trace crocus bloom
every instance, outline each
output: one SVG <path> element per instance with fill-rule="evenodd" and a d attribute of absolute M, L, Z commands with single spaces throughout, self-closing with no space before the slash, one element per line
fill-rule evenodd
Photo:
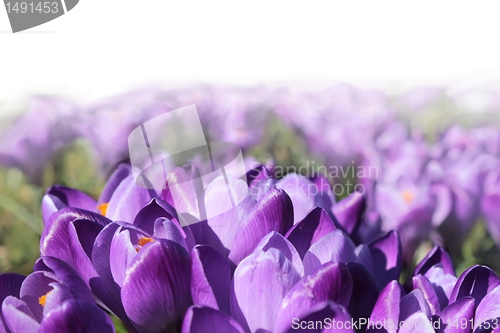
<path fill-rule="evenodd" d="M 490 268 L 477 265 L 469 268 L 457 279 L 454 274 L 453 267 L 449 256 L 441 247 L 434 247 L 416 268 L 412 283 L 411 291 L 407 293 L 397 281 L 392 281 L 382 290 L 367 324 L 367 332 L 409 332 L 417 330 L 421 332 L 488 332 L 492 329 L 498 330 L 500 317 L 497 298 L 500 288 L 500 280 Z"/>
<path fill-rule="evenodd" d="M 96 238 L 94 248 L 92 252 L 92 261 L 99 277 L 90 283 L 93 291 L 99 299 L 105 305 L 127 324 L 140 332 L 147 332 L 170 331 L 180 327 L 184 313 L 191 304 L 190 287 L 191 263 L 185 239 L 185 235 L 180 226 L 171 220 L 164 218 L 153 219 L 155 235 L 149 234 L 132 224 L 120 222 L 113 222 L 104 227 Z"/>
<path fill-rule="evenodd" d="M 5 295 L 1 309 L 4 331 L 14 333 L 75 332 L 75 327 L 78 332 L 115 332 L 114 327 L 108 315 L 97 306 L 90 291 L 84 282 L 72 268 L 65 263 L 57 259 L 49 257 L 43 257 L 37 265 L 47 270 L 41 271 L 36 271 L 26 277 L 24 281 L 9 276 L 10 283 L 3 284 L 4 287 L 11 287 L 10 295 Z M 8 277 L 2 276 L 3 281 Z M 23 283 L 19 287 L 19 281 Z"/>

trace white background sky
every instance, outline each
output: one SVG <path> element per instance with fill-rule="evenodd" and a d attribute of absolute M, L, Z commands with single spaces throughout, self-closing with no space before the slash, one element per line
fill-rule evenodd
<path fill-rule="evenodd" d="M 238 1 L 80 0 L 79 4 L 67 14 L 51 22 L 18 34 L 11 34 L 5 9 L 0 8 L 0 107 L 35 93 L 56 93 L 80 99 L 93 99 L 148 84 L 201 82 L 221 84 L 252 85 L 261 83 L 286 84 L 293 82 L 323 84 L 336 81 L 345 81 L 362 85 L 393 87 L 440 83 L 476 85 L 500 79 L 500 1 L 467 2 L 453 1 L 416 1 L 412 3 L 399 1 L 324 1 L 256 1 L 244 3 Z"/>

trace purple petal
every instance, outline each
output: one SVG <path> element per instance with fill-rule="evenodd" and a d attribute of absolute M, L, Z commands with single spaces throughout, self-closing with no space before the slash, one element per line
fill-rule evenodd
<path fill-rule="evenodd" d="M 53 289 L 50 285 L 52 283 L 57 282 L 55 275 L 51 273 L 45 272 L 35 272 L 29 275 L 28 275 L 23 284 L 20 291 L 20 298 L 30 309 L 35 318 L 39 323 L 43 317 L 43 307 L 39 303 L 39 297 L 43 296 Z"/>
<path fill-rule="evenodd" d="M 453 275 L 444 273 L 444 270 L 440 264 L 437 265 L 433 266 L 425 273 L 425 275 L 431 283 L 438 297 L 441 309 L 442 309 L 449 304 L 449 299 L 458 279 Z"/>
<path fill-rule="evenodd" d="M 215 241 L 207 243 L 222 253 L 226 252 L 232 248 L 235 240 L 235 236 L 240 226 L 240 221 L 246 220 L 256 202 L 248 195 L 248 189 L 246 183 L 241 180 L 235 180 L 229 177 L 227 181 L 222 177 L 218 177 L 209 185 L 205 193 L 203 203 L 206 211 L 208 227 L 215 233 L 223 248 L 218 247 Z M 228 197 L 229 191 L 233 195 L 233 200 Z M 233 208 L 233 201 L 239 202 Z"/>
<path fill-rule="evenodd" d="M 7 296 L 13 296 L 18 298 L 20 297 L 19 293 L 20 293 L 21 286 L 24 280 L 25 280 L 25 276 L 13 273 L 5 273 L 0 275 L 0 305 Z"/>
<path fill-rule="evenodd" d="M 92 262 L 99 276 L 90 280 L 89 283 L 93 293 L 97 296 L 99 300 L 103 302 L 107 308 L 108 308 L 123 321 L 128 320 L 123 307 L 120 296 L 120 287 L 114 280 L 111 272 L 110 261 L 111 244 L 116 231 L 121 228 L 121 224 L 113 222 L 106 226 L 97 237 L 94 244 L 94 248 L 92 254 Z"/>
<path fill-rule="evenodd" d="M 191 306 L 188 310 L 184 318 L 181 333 L 200 333 L 211 332 L 244 333 L 244 331 L 236 320 L 224 313 L 208 307 Z"/>
<path fill-rule="evenodd" d="M 485 218 L 486 223 L 491 236 L 495 241 L 498 246 L 500 243 L 500 212 L 498 208 L 500 201 L 500 190 L 497 184 L 492 188 L 486 189 L 484 194 L 481 200 L 481 209 Z"/>
<path fill-rule="evenodd" d="M 177 167 L 167 175 L 167 179 L 166 188 L 163 189 L 161 195 L 161 199 L 165 201 L 174 207 L 178 213 L 187 213 L 201 219 L 199 215 L 198 196 L 194 185 L 191 181 L 194 177 L 187 172 L 182 168 Z"/>
<path fill-rule="evenodd" d="M 129 318 L 140 332 L 150 332 L 167 331 L 176 327 L 180 327 L 183 315 L 191 304 L 190 289 L 190 262 L 189 255 L 185 249 L 177 243 L 168 240 L 149 243 L 144 245 L 127 271 L 125 280 L 121 290 L 121 296 L 124 308 Z"/>
<path fill-rule="evenodd" d="M 356 247 L 355 252 L 356 257 L 355 262 L 356 263 L 363 265 L 366 269 L 371 275 L 373 278 L 374 274 L 374 265 L 372 255 L 370 249 L 367 245 L 363 244 L 361 244 Z M 383 287 L 385 287 L 386 283 Z"/>
<path fill-rule="evenodd" d="M 400 321 L 404 321 L 413 314 L 420 311 L 423 312 L 430 320 L 431 313 L 428 305 L 422 293 L 419 289 L 415 289 L 408 294 L 402 297 L 400 303 Z"/>
<path fill-rule="evenodd" d="M 67 187 L 55 185 L 49 188 L 43 198 L 41 207 L 44 224 L 46 228 L 51 227 L 48 224 L 50 217 L 54 212 L 66 207 L 71 207 L 78 208 L 94 212 L 97 207 L 97 202 L 92 198 L 83 192 Z"/>
<path fill-rule="evenodd" d="M 100 277 L 110 282 L 114 281 L 112 277 L 110 265 L 110 258 L 111 246 L 114 236 L 116 232 L 121 226 L 120 224 L 113 222 L 103 228 L 95 240 L 91 258 L 94 266 L 96 270 Z"/>
<path fill-rule="evenodd" d="M 349 234 L 350 234 L 354 231 L 361 221 L 362 215 L 366 208 L 366 198 L 362 193 L 358 192 L 353 192 L 352 194 L 340 201 L 332 207 L 332 212 L 340 226 Z"/>
<path fill-rule="evenodd" d="M 352 277 L 345 264 L 335 264 L 330 262 L 321 266 L 313 272 L 300 280 L 288 293 L 284 298 L 278 313 L 273 332 L 282 332 L 288 327 L 294 318 L 300 318 L 310 312 L 310 310 L 320 303 L 330 300 L 345 307 L 349 304 L 353 287 Z"/>
<path fill-rule="evenodd" d="M 293 245 L 285 238 L 280 234 L 272 231 L 261 240 L 253 252 L 266 251 L 271 248 L 274 248 L 282 252 L 288 260 L 290 260 L 294 266 L 297 272 L 302 276 L 304 275 L 304 267 L 301 259 L 298 253 Z"/>
<path fill-rule="evenodd" d="M 294 318 L 289 324 L 290 329 L 285 332 L 290 333 L 297 332 L 318 333 L 336 332 L 339 333 L 354 333 L 355 331 L 353 327 L 351 327 L 353 322 L 347 310 L 340 305 L 327 301 L 319 304 L 315 307 L 311 309 L 309 314 L 301 318 Z"/>
<path fill-rule="evenodd" d="M 300 278 L 293 265 L 285 256 L 282 252 L 271 247 L 268 251 L 255 253 L 242 260 L 236 269 L 234 275 L 231 296 L 231 306 L 234 317 L 243 325 L 247 327 L 253 332 L 259 329 L 272 330 L 278 312 L 284 297 Z"/>
<path fill-rule="evenodd" d="M 191 294 L 194 304 L 207 306 L 222 311 L 226 313 L 230 313 L 229 303 L 230 291 L 230 287 L 232 276 L 232 269 L 228 260 L 212 247 L 204 245 L 199 245 L 194 247 L 191 253 L 191 266 L 192 270 L 191 281 Z"/>
<path fill-rule="evenodd" d="M 273 189 L 275 183 L 274 179 L 269 178 L 271 179 L 268 179 L 262 180 L 256 183 L 253 183 L 251 187 L 249 189 L 249 194 L 254 200 L 258 201 L 268 192 Z"/>
<path fill-rule="evenodd" d="M 138 253 L 131 240 L 130 230 L 122 230 L 118 229 L 116 232 L 112 240 L 110 250 L 110 265 L 111 273 L 115 282 L 120 286 L 122 285 L 125 279 L 126 275 L 126 270 L 131 264 Z"/>
<path fill-rule="evenodd" d="M 105 312 L 98 308 L 95 304 L 79 300 L 70 300 L 65 302 L 58 308 L 52 311 L 49 316 L 45 317 L 40 326 L 39 333 L 51 333 L 55 332 L 62 333 L 72 333 L 76 332 L 81 333 L 93 333 L 97 332 L 102 333 L 114 333 L 115 331 L 113 324 L 110 317 Z"/>
<path fill-rule="evenodd" d="M 359 320 L 368 318 L 372 312 L 378 297 L 378 289 L 374 279 L 365 267 L 357 263 L 350 263 L 346 265 L 352 277 L 353 283 L 352 293 L 349 304 L 348 309 L 352 317 Z"/>
<path fill-rule="evenodd" d="M 43 307 L 43 315 L 44 317 L 48 316 L 51 312 L 59 307 L 66 301 L 75 299 L 67 287 L 62 284 L 57 282 L 54 282 L 49 285 L 52 289 L 49 293 L 45 295 L 45 303 Z"/>
<path fill-rule="evenodd" d="M 432 223 L 434 226 L 438 226 L 446 219 L 453 207 L 453 202 L 450 190 L 448 186 L 444 184 L 434 184 L 431 188 L 432 193 L 435 195 L 436 201 L 436 207 L 433 214 L 432 219 Z"/>
<path fill-rule="evenodd" d="M 351 240 L 340 230 L 336 230 L 331 232 L 312 245 L 305 255 L 303 261 L 306 274 L 308 274 L 321 265 L 327 262 L 331 261 L 335 263 L 345 263 L 354 262 L 356 258 L 355 253 L 355 246 Z"/>
<path fill-rule="evenodd" d="M 192 235 L 194 239 L 194 244 L 203 244 L 208 245 L 212 247 L 222 254 L 227 257 L 229 254 L 229 249 L 224 246 L 219 237 L 205 219 L 204 221 L 195 222 L 183 227 L 186 233 Z M 234 240 L 234 234 L 237 230 L 235 229 L 228 232 L 227 235 L 233 233 L 233 242 Z M 237 224 L 233 221 L 229 220 L 228 223 Z M 228 214 L 228 216 L 233 213 L 227 212 L 223 214 Z M 190 218 L 194 220 L 197 219 L 191 216 Z M 182 218 L 186 218 L 185 213 Z"/>
<path fill-rule="evenodd" d="M 125 221 L 131 223 L 133 222 L 136 216 L 156 195 L 153 190 L 148 189 L 138 186 L 135 181 L 134 176 L 130 175 L 122 181 L 113 194 L 110 200 L 107 208 L 106 217 L 114 221 Z"/>
<path fill-rule="evenodd" d="M 64 262 L 56 258 L 50 257 L 43 257 L 44 262 L 54 273 L 58 281 L 68 287 L 74 298 L 90 302 L 94 301 L 92 294 L 85 282 L 79 275 L 71 266 Z"/>
<path fill-rule="evenodd" d="M 172 220 L 177 219 L 177 214 L 172 206 L 166 202 L 160 199 L 154 198 L 145 207 L 141 209 L 135 217 L 133 224 L 146 232 L 151 235 L 153 235 L 155 222 L 158 218 L 166 218 Z"/>
<path fill-rule="evenodd" d="M 329 183 L 327 179 L 324 176 L 321 175 L 310 178 L 310 181 L 315 185 L 318 190 L 318 194 L 315 197 L 315 206 L 323 208 L 327 211 L 332 211 L 332 208 L 335 204 L 335 198 L 333 192 Z"/>
<path fill-rule="evenodd" d="M 451 258 L 447 252 L 442 248 L 438 246 L 435 246 L 420 263 L 416 266 L 414 275 L 422 274 L 423 275 L 433 266 L 439 264 L 443 267 L 445 273 L 454 275 L 455 272 Z"/>
<path fill-rule="evenodd" d="M 404 294 L 404 291 L 400 284 L 395 280 L 393 280 L 382 290 L 376 302 L 369 319 L 373 322 L 382 322 L 385 320 L 389 323 L 386 327 L 387 329 L 387 333 L 397 333 L 397 329 L 400 315 L 400 301 Z M 366 332 L 377 332 L 376 327 L 369 327 Z"/>
<path fill-rule="evenodd" d="M 412 282 L 413 284 L 413 289 L 419 289 L 422 293 L 424 297 L 427 302 L 431 312 L 431 314 L 437 314 L 441 309 L 440 302 L 435 290 L 427 277 L 423 275 L 418 275 L 413 278 Z"/>
<path fill-rule="evenodd" d="M 52 256 L 60 259 L 71 265 L 76 267 L 73 255 L 78 253 L 77 258 L 84 250 L 81 243 L 75 241 L 75 237 L 70 237 L 69 226 L 71 223 L 77 220 L 85 220 L 85 223 L 94 223 L 103 226 L 111 222 L 103 216 L 91 212 L 73 208 L 64 208 L 52 214 L 49 222 L 50 228 L 46 228 L 43 232 L 40 242 L 40 252 L 42 256 Z M 93 229 L 98 228 L 95 226 L 90 228 Z"/>
<path fill-rule="evenodd" d="M 258 166 L 257 167 L 250 170 L 246 173 L 247 183 L 250 188 L 251 188 L 253 184 L 256 184 L 261 181 L 264 180 L 268 179 L 272 177 L 271 173 L 267 167 L 262 164 Z"/>
<path fill-rule="evenodd" d="M 498 332 L 498 324 L 500 320 L 500 307 L 498 306 L 500 297 L 500 286 L 490 291 L 481 301 L 477 306 L 475 313 L 474 330 L 476 330 L 483 323 L 482 327 L 486 327 L 488 325 L 484 322 L 490 322 L 490 327 L 495 328 L 494 324 L 496 324 L 496 329 L 493 331 Z"/>
<path fill-rule="evenodd" d="M 477 305 L 479 304 L 485 295 L 490 292 L 495 288 L 500 285 L 500 280 L 490 268 L 483 266 L 475 265 L 462 273 L 457 282 L 450 296 L 449 302 L 452 303 L 462 298 L 462 297 L 471 296 L 475 299 Z"/>
<path fill-rule="evenodd" d="M 116 190 L 122 181 L 132 174 L 132 167 L 128 164 L 120 164 L 116 169 L 108 180 L 102 191 L 99 199 L 97 204 L 109 203 L 113 194 Z"/>
<path fill-rule="evenodd" d="M 93 265 L 92 266 L 91 258 L 93 247 L 95 240 L 98 235 L 103 228 L 103 225 L 85 220 L 77 220 L 68 224 L 69 244 L 75 268 L 87 283 L 93 277 L 98 276 Z"/>
<path fill-rule="evenodd" d="M 39 324 L 35 318 L 29 307 L 22 301 L 12 296 L 8 296 L 2 303 L 2 313 L 5 325 L 11 332 L 15 333 L 19 332 L 26 333 L 38 333 Z"/>
<path fill-rule="evenodd" d="M 402 323 L 398 333 L 436 333 L 429 319 L 425 313 L 419 311 L 414 313 L 410 316 Z"/>
<path fill-rule="evenodd" d="M 286 237 L 295 247 L 301 258 L 303 258 L 308 249 L 321 238 L 332 231 L 336 230 L 335 226 L 331 218 L 324 209 L 317 207 L 310 211 L 306 217 L 301 221 L 292 226 L 292 228 L 286 233 Z"/>
<path fill-rule="evenodd" d="M 263 196 L 250 213 L 246 221 L 241 224 L 235 236 L 234 242 L 230 252 L 229 257 L 233 262 L 237 264 L 251 253 L 262 238 L 270 232 L 275 231 L 284 235 L 293 224 L 293 213 L 291 200 L 285 192 L 274 188 Z"/>
<path fill-rule="evenodd" d="M 439 314 L 438 321 L 439 319 L 439 324 L 434 325 L 440 329 L 435 330 L 439 333 L 466 333 L 471 332 L 472 325 L 470 321 L 474 315 L 474 311 L 475 303 L 473 297 L 465 297 L 457 301 L 444 308 Z"/>
<path fill-rule="evenodd" d="M 315 196 L 318 192 L 315 184 L 305 177 L 294 173 L 289 173 L 275 184 L 276 187 L 285 191 L 289 196 L 293 206 L 294 223 L 295 223 L 303 219 L 307 214 L 315 205 Z"/>
<path fill-rule="evenodd" d="M 373 259 L 374 275 L 377 285 L 380 291 L 390 280 L 398 280 L 402 269 L 402 252 L 401 245 L 398 233 L 395 231 L 391 231 L 369 245 Z"/>
<path fill-rule="evenodd" d="M 165 218 L 160 218 L 155 221 L 154 233 L 152 234 L 157 238 L 175 241 L 176 242 L 181 245 L 189 251 L 195 244 L 194 236 L 190 232 L 190 228 L 181 228 L 181 227 L 176 220 L 172 220 Z M 189 233 L 186 236 L 186 230 Z"/>
<path fill-rule="evenodd" d="M 46 265 L 43 261 L 43 258 L 38 258 L 35 263 L 33 269 L 33 271 L 44 271 L 53 273 L 53 271 L 48 267 Z"/>

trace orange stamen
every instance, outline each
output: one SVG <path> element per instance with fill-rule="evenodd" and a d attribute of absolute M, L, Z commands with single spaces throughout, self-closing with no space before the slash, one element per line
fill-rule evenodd
<path fill-rule="evenodd" d="M 143 237 L 139 239 L 138 242 L 139 247 L 136 248 L 136 252 L 139 252 L 140 248 L 146 244 L 155 241 L 150 237 Z"/>
<path fill-rule="evenodd" d="M 411 203 L 414 199 L 414 195 L 412 191 L 407 190 L 403 192 L 403 198 L 407 203 Z"/>
<path fill-rule="evenodd" d="M 107 211 L 109 203 L 102 203 L 101 205 L 97 206 L 97 208 L 101 215 L 106 216 Z"/>
<path fill-rule="evenodd" d="M 38 301 L 39 303 L 42 307 L 45 306 L 46 301 L 46 297 L 52 292 L 50 291 L 48 292 L 40 297 L 39 297 Z"/>
<path fill-rule="evenodd" d="M 155 241 L 152 238 L 148 237 L 143 237 L 138 240 L 138 244 L 141 246 L 144 246 L 146 244 Z"/>

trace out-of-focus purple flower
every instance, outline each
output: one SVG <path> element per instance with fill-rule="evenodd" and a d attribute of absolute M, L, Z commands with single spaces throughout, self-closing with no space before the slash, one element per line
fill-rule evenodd
<path fill-rule="evenodd" d="M 426 146 L 422 142 L 406 140 L 396 148 L 392 148 L 381 155 L 381 169 L 379 179 L 373 179 L 373 200 L 369 209 L 374 210 L 380 215 L 382 230 L 398 230 L 405 245 L 404 250 L 405 261 L 409 261 L 415 249 L 422 240 L 432 235 L 433 231 L 441 224 L 448 214 L 451 207 L 449 189 L 439 181 L 434 179 L 434 163 L 429 157 Z"/>
<path fill-rule="evenodd" d="M 77 107 L 73 104 L 64 100 L 51 97 L 38 97 L 30 100 L 27 112 L 13 122 L 13 124 L 7 129 L 2 131 L 0 137 L 0 164 L 10 167 L 15 167 L 20 169 L 36 184 L 41 185 L 44 168 L 58 150 L 69 144 L 76 137 L 76 133 L 67 125 L 67 120 L 77 113 Z"/>
<path fill-rule="evenodd" d="M 452 207 L 449 214 L 440 227 L 440 232 L 447 245 L 454 251 L 456 251 L 478 218 L 480 213 L 480 201 L 483 194 L 483 185 L 487 172 L 497 165 L 496 158 L 481 149 L 472 135 L 459 127 L 452 127 L 443 134 L 438 147 L 440 154 L 438 161 L 442 169 L 441 174 L 442 181 L 449 189 L 451 196 L 451 201 Z"/>
<path fill-rule="evenodd" d="M 75 328 L 79 332 L 115 332 L 113 324 L 108 315 L 96 305 L 92 295 L 85 283 L 69 265 L 55 258 L 49 257 L 42 257 L 39 267 L 43 266 L 44 270 L 36 271 L 29 275 L 23 280 L 19 277 L 9 276 L 2 276 L 3 301 L 1 307 L 3 331 L 15 333 L 75 332 Z M 12 289 L 5 293 L 7 287 Z"/>
<path fill-rule="evenodd" d="M 385 96 L 380 92 L 374 90 L 356 89 L 347 85 L 338 84 L 327 89 L 320 93 L 314 93 L 293 91 L 283 92 L 276 97 L 275 108 L 279 117 L 293 128 L 297 129 L 297 133 L 303 135 L 309 148 L 315 153 L 325 157 L 325 166 L 339 166 L 350 165 L 353 160 L 357 161 L 359 155 L 370 142 L 373 136 L 380 127 L 393 117 L 393 112 L 388 104 Z M 327 131 L 317 131 L 322 128 L 327 128 Z"/>
<path fill-rule="evenodd" d="M 488 173 L 484 183 L 484 191 L 481 200 L 481 211 L 491 236 L 494 240 L 499 248 L 500 248 L 500 175 L 500 171 L 496 168 Z"/>
<path fill-rule="evenodd" d="M 80 115 L 78 121 L 80 125 L 77 129 L 78 135 L 89 142 L 95 153 L 95 160 L 99 162 L 99 165 L 104 172 L 108 172 L 111 167 L 128 158 L 128 137 L 132 130 L 146 120 L 160 114 L 176 108 L 176 105 L 172 97 L 167 92 L 154 89 L 145 89 L 113 97 L 97 103 L 85 106 Z"/>
<path fill-rule="evenodd" d="M 314 179 L 309 179 L 303 176 L 294 173 L 290 173 L 276 182 L 275 186 L 285 191 L 289 195 L 293 205 L 294 215 L 294 224 L 301 220 L 315 207 L 322 207 L 329 211 L 334 204 L 335 200 L 333 193 L 326 179 L 318 177 Z"/>

